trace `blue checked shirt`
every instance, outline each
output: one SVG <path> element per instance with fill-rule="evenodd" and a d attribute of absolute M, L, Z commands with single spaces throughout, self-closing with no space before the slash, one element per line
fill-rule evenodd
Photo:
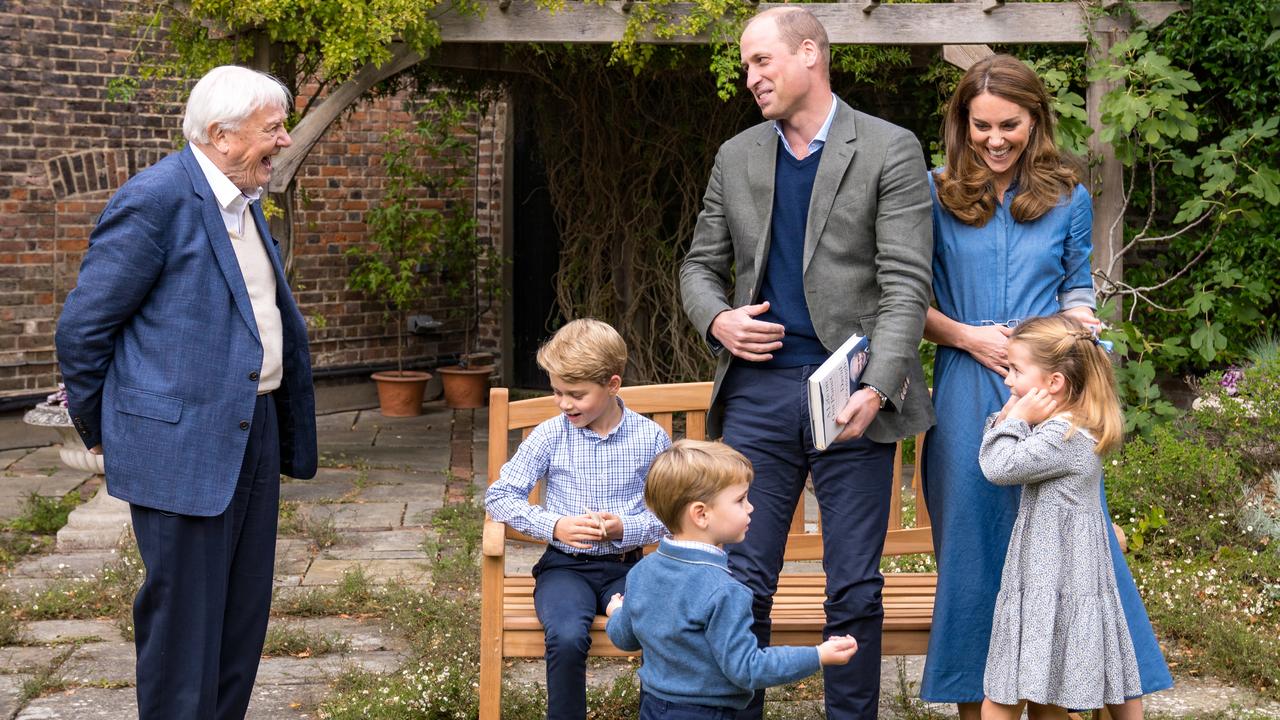
<path fill-rule="evenodd" d="M 664 525 L 646 508 L 643 498 L 646 474 L 654 457 L 672 444 L 663 429 L 651 420 L 627 409 L 619 398 L 624 413 L 621 422 L 604 437 L 587 428 L 574 428 L 563 413 L 540 424 L 519 446 L 513 457 L 501 469 L 499 478 L 486 490 L 485 507 L 492 518 L 526 534 L 548 542 L 565 552 L 598 555 L 615 554 L 658 541 L 667 534 Z M 583 515 L 586 508 L 613 513 L 621 518 L 624 530 L 621 540 L 593 541 L 588 551 L 553 540 L 554 526 L 561 517 Z M 528 498 L 538 479 L 546 477 L 543 506 L 529 505 Z"/>

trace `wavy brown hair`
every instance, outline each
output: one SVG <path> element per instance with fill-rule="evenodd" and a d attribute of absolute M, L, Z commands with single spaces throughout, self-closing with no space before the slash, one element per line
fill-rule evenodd
<path fill-rule="evenodd" d="M 993 173 L 972 146 L 969 139 L 969 105 L 974 98 L 985 92 L 1018 105 L 1029 112 L 1033 125 L 1015 170 L 1018 190 L 1010 208 L 1013 218 L 1020 222 L 1035 220 L 1057 205 L 1065 197 L 1069 197 L 1077 181 L 1077 174 L 1064 160 L 1055 143 L 1056 116 L 1052 109 L 1049 96 L 1041 80 L 1027 65 L 1010 55 L 998 54 L 983 59 L 971 66 L 960 81 L 947 106 L 942 128 L 945 151 L 945 167 L 935 176 L 939 199 L 943 206 L 965 224 L 981 227 L 993 216 L 997 202 Z"/>

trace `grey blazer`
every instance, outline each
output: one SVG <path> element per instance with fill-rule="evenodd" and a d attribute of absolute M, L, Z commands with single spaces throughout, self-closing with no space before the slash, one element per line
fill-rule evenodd
<path fill-rule="evenodd" d="M 911 132 L 855 110 L 837 98 L 837 108 L 818 167 L 809 208 L 803 255 L 803 287 L 815 330 L 825 347 L 831 352 L 854 332 L 870 335 L 872 352 L 862 380 L 886 393 L 890 400 L 865 433 L 877 442 L 892 442 L 925 430 L 934 423 L 934 413 L 918 355 L 930 294 L 933 245 L 930 193 L 921 145 Z M 769 246 L 778 137 L 771 120 L 752 127 L 724 143 L 719 149 L 689 250 L 680 271 L 684 309 L 699 333 L 708 340 L 711 322 L 719 312 L 758 301 Z M 720 347 L 708 431 L 713 438 L 721 434 L 723 409 L 718 393 L 732 356 Z"/>

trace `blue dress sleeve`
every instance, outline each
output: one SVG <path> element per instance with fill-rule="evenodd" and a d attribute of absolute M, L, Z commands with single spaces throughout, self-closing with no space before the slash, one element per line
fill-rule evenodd
<path fill-rule="evenodd" d="M 1059 306 L 1063 310 L 1081 306 L 1095 307 L 1090 259 L 1093 250 L 1092 235 L 1092 198 L 1084 186 L 1078 184 L 1073 193 L 1070 205 L 1068 234 L 1064 242 L 1062 262 L 1063 266 L 1063 280 L 1058 291 Z"/>

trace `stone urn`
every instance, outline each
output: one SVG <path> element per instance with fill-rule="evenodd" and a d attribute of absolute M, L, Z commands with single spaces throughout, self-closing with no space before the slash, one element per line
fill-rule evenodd
<path fill-rule="evenodd" d="M 104 474 L 104 457 L 89 452 L 73 425 L 66 407 L 45 402 L 37 405 L 25 414 L 23 420 L 29 425 L 54 428 L 61 435 L 62 443 L 59 453 L 61 461 L 71 468 L 93 473 Z"/>

